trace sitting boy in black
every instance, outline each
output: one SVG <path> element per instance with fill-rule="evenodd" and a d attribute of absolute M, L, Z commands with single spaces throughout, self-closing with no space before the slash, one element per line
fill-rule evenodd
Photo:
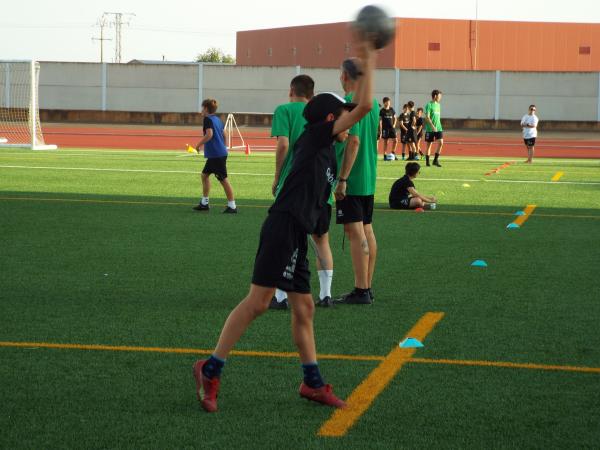
<path fill-rule="evenodd" d="M 417 192 L 413 183 L 413 179 L 417 176 L 420 170 L 420 165 L 415 162 L 406 163 L 405 170 L 405 175 L 393 183 L 389 196 L 389 206 L 393 209 L 413 209 L 426 207 L 433 209 L 437 200 L 435 196 L 426 196 Z"/>

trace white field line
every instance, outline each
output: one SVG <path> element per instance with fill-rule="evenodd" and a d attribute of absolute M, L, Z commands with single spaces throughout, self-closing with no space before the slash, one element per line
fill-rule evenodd
<path fill-rule="evenodd" d="M 170 170 L 132 169 L 102 168 L 66 167 L 40 166 L 8 165 L 0 165 L 0 168 L 11 169 L 57 170 L 78 171 L 114 172 L 121 173 L 163 173 L 192 174 L 197 175 L 200 171 Z M 543 184 L 556 185 L 566 184 L 573 185 L 600 185 L 600 182 L 577 182 L 561 181 L 557 182 L 529 180 L 491 180 L 467 178 L 463 179 L 459 178 L 420 178 L 419 181 L 435 181 L 468 182 L 501 183 Z M 273 173 L 257 173 L 235 172 L 229 172 L 230 175 L 241 176 L 253 176 L 272 177 Z M 398 177 L 377 177 L 378 180 L 396 180 Z"/>

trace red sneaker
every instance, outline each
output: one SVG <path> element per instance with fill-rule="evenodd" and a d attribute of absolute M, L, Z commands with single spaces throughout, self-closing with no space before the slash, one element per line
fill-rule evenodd
<path fill-rule="evenodd" d="M 206 360 L 198 360 L 193 366 L 193 373 L 196 383 L 196 392 L 199 403 L 200 402 L 203 409 L 208 412 L 217 412 L 217 399 L 220 383 L 220 379 L 217 377 L 210 379 L 203 375 L 202 368 L 206 362 Z"/>
<path fill-rule="evenodd" d="M 301 383 L 299 392 L 300 396 L 309 400 L 313 401 L 338 408 L 344 408 L 346 405 L 346 403 L 334 395 L 332 386 L 328 384 L 319 388 L 311 388 L 305 384 Z"/>

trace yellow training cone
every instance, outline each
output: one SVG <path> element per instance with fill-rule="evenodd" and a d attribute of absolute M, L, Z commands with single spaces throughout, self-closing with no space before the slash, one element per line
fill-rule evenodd
<path fill-rule="evenodd" d="M 186 144 L 187 146 L 187 152 L 190 153 L 197 153 L 195 148 L 194 148 L 188 144 Z"/>

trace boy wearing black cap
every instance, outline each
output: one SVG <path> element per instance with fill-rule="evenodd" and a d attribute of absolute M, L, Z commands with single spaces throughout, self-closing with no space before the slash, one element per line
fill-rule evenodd
<path fill-rule="evenodd" d="M 209 359 L 197 361 L 193 367 L 197 396 L 203 409 L 208 412 L 216 412 L 221 370 L 229 353 L 251 323 L 267 309 L 276 287 L 288 292 L 288 299 L 292 307 L 292 334 L 300 355 L 305 379 L 300 386 L 300 396 L 329 406 L 344 407 L 345 403 L 333 394 L 331 385 L 324 383 L 317 364 L 313 325 L 314 304 L 310 291 L 310 275 L 307 256 L 307 235 L 314 232 L 318 219 L 326 207 L 337 172 L 336 157 L 333 142 L 346 140 L 349 129 L 370 111 L 372 94 L 372 77 L 375 55 L 372 43 L 363 40 L 355 45 L 360 56 L 363 73 L 355 97 L 356 103 L 347 103 L 335 94 L 325 93 L 313 97 L 303 110 L 308 125 L 296 143 L 292 167 L 263 224 L 249 293 L 230 314 L 225 323 L 215 350 Z"/>

